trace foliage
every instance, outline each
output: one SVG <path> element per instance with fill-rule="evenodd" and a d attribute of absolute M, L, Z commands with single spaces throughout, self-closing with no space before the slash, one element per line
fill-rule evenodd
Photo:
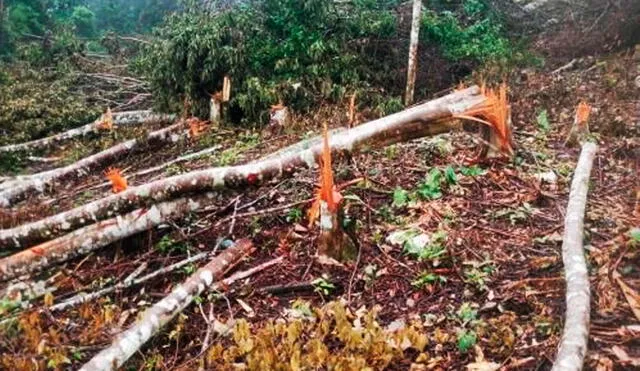
<path fill-rule="evenodd" d="M 476 344 L 477 340 L 477 335 L 474 331 L 470 330 L 463 329 L 458 332 L 457 337 L 457 343 L 458 349 L 461 353 L 465 353 L 469 351 Z"/>
<path fill-rule="evenodd" d="M 260 327 L 253 327 L 243 319 L 236 322 L 230 342 L 217 342 L 207 351 L 206 362 L 206 369 L 232 369 L 234 365 L 243 364 L 247 369 L 266 370 L 302 369 L 358 370 L 369 369 L 384 369 L 396 361 L 400 361 L 409 356 L 416 360 L 428 358 L 421 354 L 429 341 L 429 336 L 421 331 L 422 327 L 420 323 L 412 324 L 393 332 L 387 331 L 376 321 L 376 310 L 363 310 L 354 314 L 342 304 L 334 302 L 318 309 L 305 306 L 306 315 L 295 317 L 286 321 L 269 322 Z M 358 326 L 354 325 L 354 318 L 358 318 Z"/>
<path fill-rule="evenodd" d="M 392 12 L 375 2 L 355 2 L 347 13 L 331 0 L 264 0 L 248 6 L 240 4 L 214 17 L 195 6 L 189 7 L 185 12 L 172 15 L 156 34 L 160 40 L 152 45 L 139 61 L 139 66 L 149 79 L 162 107 L 171 109 L 179 106 L 186 96 L 194 103 L 195 114 L 206 115 L 210 93 L 220 90 L 223 76 L 228 75 L 232 78 L 232 98 L 229 104 L 231 112 L 241 112 L 248 121 L 266 120 L 266 108 L 280 101 L 296 110 L 305 110 L 319 99 L 340 99 L 349 91 L 359 87 L 365 87 L 379 76 L 379 71 L 384 71 L 383 62 L 366 53 L 369 40 L 390 38 L 395 35 L 396 22 Z M 383 109 L 388 112 L 396 108 L 387 104 Z"/>
<path fill-rule="evenodd" d="M 94 35 L 96 31 L 96 26 L 95 24 L 96 20 L 95 13 L 85 6 L 78 6 L 73 9 L 70 19 L 72 23 L 76 28 L 79 35 L 89 37 Z"/>
<path fill-rule="evenodd" d="M 25 142 L 88 123 L 100 116 L 101 109 L 74 95 L 71 90 L 77 81 L 72 76 L 56 73 L 42 73 L 23 68 L 7 70 L 10 80 L 0 86 L 0 145 L 11 143 Z"/>
<path fill-rule="evenodd" d="M 471 165 L 473 166 L 469 167 L 464 166 L 459 168 L 458 170 L 462 175 L 467 176 L 477 176 L 484 175 L 485 173 L 486 172 L 477 165 Z"/>
<path fill-rule="evenodd" d="M 405 190 L 401 188 L 396 188 L 393 193 L 393 199 L 392 206 L 396 208 L 400 208 L 405 207 L 409 200 L 409 193 Z"/>
<path fill-rule="evenodd" d="M 418 195 L 425 199 L 437 199 L 442 197 L 441 184 L 442 176 L 442 172 L 437 168 L 433 168 L 428 174 L 425 180 L 418 187 L 417 191 Z"/>
<path fill-rule="evenodd" d="M 548 117 L 548 113 L 546 109 L 544 109 L 540 111 L 536 117 L 537 124 L 540 129 L 545 132 L 549 131 L 550 130 L 550 126 Z"/>
<path fill-rule="evenodd" d="M 463 6 L 441 5 L 442 11 L 428 11 L 422 16 L 421 39 L 436 43 L 441 49 L 445 57 L 452 61 L 471 60 L 469 61 L 484 62 L 511 58 L 512 48 L 509 41 L 503 35 L 503 30 L 499 19 L 482 0 L 466 0 L 459 3 Z"/>
<path fill-rule="evenodd" d="M 421 261 L 426 261 L 438 259 L 444 256 L 447 252 L 446 246 L 447 234 L 446 232 L 439 230 L 429 236 L 428 239 L 412 238 L 408 238 L 403 245 L 403 252 L 406 254 L 414 257 Z"/>
<path fill-rule="evenodd" d="M 441 284 L 446 282 L 446 278 L 440 275 L 435 274 L 430 272 L 423 272 L 410 284 L 417 288 L 422 288 L 426 286 L 432 286 L 437 284 Z"/>

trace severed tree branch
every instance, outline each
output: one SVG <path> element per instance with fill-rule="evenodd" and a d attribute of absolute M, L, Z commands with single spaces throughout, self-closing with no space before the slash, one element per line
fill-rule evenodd
<path fill-rule="evenodd" d="M 44 149 L 63 142 L 73 138 L 99 132 L 102 121 L 102 117 L 89 124 L 76 128 L 48 137 L 28 142 L 0 147 L 0 153 L 20 152 Z M 113 124 L 118 125 L 149 124 L 154 122 L 167 123 L 173 121 L 176 116 L 169 114 L 157 114 L 147 110 L 141 111 L 113 112 Z"/>
<path fill-rule="evenodd" d="M 210 203 L 213 198 L 213 193 L 197 198 L 183 198 L 156 204 L 147 209 L 139 209 L 127 214 L 93 224 L 82 228 L 63 236 L 7 257 L 0 260 L 0 281 L 8 280 L 24 274 L 28 274 L 40 271 L 50 266 L 96 250 L 117 241 L 171 220 L 178 219 Z"/>
<path fill-rule="evenodd" d="M 290 147 L 279 156 L 270 156 L 254 163 L 238 166 L 205 169 L 162 179 L 136 187 L 132 187 L 124 191 L 47 218 L 10 229 L 0 230 L 0 247 L 13 248 L 25 246 L 51 238 L 90 223 L 95 222 L 140 206 L 147 205 L 173 198 L 189 192 L 201 192 L 224 188 L 243 188 L 253 185 L 257 185 L 274 178 L 291 174 L 299 167 L 314 167 L 319 159 L 322 148 L 321 141 L 308 141 L 309 145 L 300 148 Z M 332 151 L 350 153 L 371 146 L 380 147 L 421 137 L 435 135 L 454 130 L 459 127 L 459 123 L 451 118 L 487 101 L 478 87 L 474 86 L 416 106 L 400 112 L 344 131 L 331 137 L 329 145 Z"/>
<path fill-rule="evenodd" d="M 24 177 L 20 177 L 13 181 L 3 183 L 0 192 L 0 207 L 11 207 L 14 203 L 23 199 L 31 192 L 44 192 L 47 187 L 55 182 L 74 175 L 79 177 L 96 168 L 103 168 L 126 154 L 139 150 L 145 145 L 152 146 L 158 146 L 167 142 L 177 141 L 180 137 L 174 133 L 186 127 L 184 120 L 180 122 L 150 133 L 144 139 L 132 139 L 121 143 L 69 165 Z"/>
<path fill-rule="evenodd" d="M 187 279 L 184 283 L 175 288 L 169 295 L 145 311 L 141 319 L 119 336 L 110 346 L 99 353 L 83 366 L 81 370 L 87 371 L 110 370 L 119 368 L 155 334 L 193 301 L 195 297 L 201 294 L 217 280 L 221 280 L 222 275 L 255 249 L 249 240 L 241 240 L 214 258 L 209 263 Z M 240 273 L 214 285 L 214 288 L 223 287 L 248 276 L 258 271 L 257 267 L 250 271 Z M 259 269 L 265 269 L 263 264 Z M 271 265 L 278 263 L 273 261 Z"/>
<path fill-rule="evenodd" d="M 597 151 L 596 143 L 587 142 L 583 144 L 581 154 L 574 173 L 565 220 L 562 250 L 563 261 L 565 269 L 566 291 L 566 309 L 564 329 L 557 356 L 552 371 L 575 371 L 582 370 L 588 343 L 590 308 L 590 290 L 588 273 L 584 254 L 583 241 L 584 217 L 586 206 L 590 175 L 594 158 Z"/>

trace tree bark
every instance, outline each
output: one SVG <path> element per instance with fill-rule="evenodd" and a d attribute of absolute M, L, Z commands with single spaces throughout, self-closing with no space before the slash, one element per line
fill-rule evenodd
<path fill-rule="evenodd" d="M 178 131 L 185 128 L 185 122 L 181 122 L 148 134 L 146 138 L 142 139 L 132 139 L 85 158 L 67 166 L 24 177 L 20 177 L 13 181 L 3 183 L 0 192 L 0 207 L 10 207 L 16 202 L 22 200 L 31 192 L 36 192 L 41 193 L 45 191 L 45 187 L 70 176 L 74 175 L 80 177 L 97 168 L 103 168 L 112 163 L 126 154 L 139 150 L 143 145 L 156 146 L 171 141 L 177 141 L 178 137 L 174 132 Z"/>
<path fill-rule="evenodd" d="M 417 65 L 417 56 L 419 40 L 419 35 L 421 15 L 422 5 L 422 0 L 413 0 L 413 6 L 412 21 L 410 39 L 410 43 L 408 63 L 407 74 L 407 80 L 405 96 L 405 105 L 408 106 L 412 104 L 414 99 L 414 94 Z"/>
<path fill-rule="evenodd" d="M 586 206 L 589 181 L 590 174 L 597 147 L 594 143 L 586 142 L 583 146 L 579 160 L 574 173 L 565 220 L 562 250 L 566 284 L 566 309 L 564 329 L 557 356 L 552 371 L 575 371 L 582 370 L 588 343 L 590 307 L 590 290 L 588 273 L 584 255 L 583 242 L 584 217 Z"/>
<path fill-rule="evenodd" d="M 147 209 L 139 209 L 130 213 L 87 226 L 53 240 L 41 244 L 7 257 L 0 260 L 0 282 L 22 275 L 41 271 L 51 266 L 88 253 L 135 234 L 152 228 L 162 223 L 181 218 L 211 202 L 213 193 L 206 196 L 197 198 L 183 198 L 154 205 Z"/>
<path fill-rule="evenodd" d="M 0 230 L 0 247 L 20 247 L 51 238 L 90 223 L 101 220 L 134 208 L 173 198 L 188 192 L 200 192 L 224 188 L 241 188 L 262 183 L 273 178 L 293 173 L 296 168 L 315 166 L 322 151 L 322 141 L 318 139 L 304 142 L 309 146 L 290 146 L 278 156 L 269 156 L 259 161 L 244 165 L 200 170 L 163 179 L 128 189 L 124 191 L 56 215 L 11 229 Z M 486 98 L 480 92 L 478 87 L 471 87 L 377 120 L 343 131 L 338 135 L 332 136 L 329 144 L 332 152 L 355 152 L 364 147 L 377 146 L 384 146 L 417 138 L 451 131 L 459 127 L 459 123 L 451 117 L 484 102 Z"/>
<path fill-rule="evenodd" d="M 241 240 L 228 249 L 222 252 L 209 263 L 187 279 L 184 283 L 175 288 L 169 295 L 145 311 L 141 319 L 117 338 L 111 346 L 103 350 L 95 356 L 80 369 L 84 371 L 114 370 L 119 368 L 155 334 L 193 301 L 195 297 L 199 295 L 214 283 L 214 280 L 220 280 L 224 274 L 241 260 L 245 256 L 251 253 L 254 249 L 253 244 L 248 240 Z M 232 283 L 236 280 L 244 278 L 249 275 L 243 271 L 244 274 L 232 277 L 214 286 L 224 286 Z"/>
<path fill-rule="evenodd" d="M 102 117 L 89 124 L 76 128 L 48 137 L 28 142 L 0 147 L 0 153 L 21 152 L 45 149 L 73 138 L 87 135 L 91 133 L 96 133 L 100 131 L 100 125 L 102 122 Z M 175 119 L 175 115 L 159 114 L 154 113 L 148 110 L 142 111 L 133 111 L 117 112 L 113 113 L 113 120 L 115 125 L 149 124 L 154 122 L 165 123 L 171 122 Z"/>

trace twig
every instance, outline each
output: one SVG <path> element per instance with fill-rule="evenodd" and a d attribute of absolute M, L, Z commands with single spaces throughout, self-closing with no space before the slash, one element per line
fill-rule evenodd
<path fill-rule="evenodd" d="M 49 307 L 48 311 L 57 311 L 64 310 L 69 308 L 86 302 L 91 301 L 106 295 L 119 290 L 123 290 L 141 284 L 157 277 L 163 275 L 173 272 L 185 266 L 205 259 L 211 255 L 208 253 L 200 253 L 198 254 L 168 266 L 164 267 L 138 279 L 131 279 L 128 277 L 120 283 L 88 294 L 82 293 L 76 295 L 62 302 Z"/>
<path fill-rule="evenodd" d="M 236 202 L 234 204 L 234 211 L 231 218 L 231 223 L 229 227 L 228 234 L 229 237 L 231 238 L 233 234 L 233 232 L 235 225 L 238 207 L 239 202 L 240 200 L 240 196 L 236 198 Z"/>
<path fill-rule="evenodd" d="M 573 67 L 576 64 L 577 60 L 578 59 L 574 58 L 568 63 L 562 66 L 551 72 L 552 75 L 558 74 Z"/>
<path fill-rule="evenodd" d="M 316 198 L 312 198 L 301 201 L 299 201 L 279 206 L 267 209 L 250 212 L 235 215 L 235 218 L 244 218 L 248 217 L 268 214 L 292 208 L 293 207 L 313 202 Z M 230 220 L 233 220 L 233 216 L 224 219 L 215 224 L 217 226 L 221 225 Z"/>
<path fill-rule="evenodd" d="M 362 247 L 360 243 L 358 243 L 358 253 L 356 262 L 352 273 L 350 277 L 349 284 L 348 288 L 347 301 L 350 305 L 351 301 L 351 295 L 352 291 L 353 281 L 356 275 L 358 268 L 361 259 Z"/>

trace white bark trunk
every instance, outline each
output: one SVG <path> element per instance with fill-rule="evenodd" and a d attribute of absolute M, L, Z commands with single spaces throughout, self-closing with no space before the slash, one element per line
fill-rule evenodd
<path fill-rule="evenodd" d="M 193 299 L 213 284 L 215 280 L 220 280 L 222 276 L 245 256 L 254 250 L 252 243 L 247 240 L 241 240 L 233 246 L 222 252 L 209 263 L 187 279 L 184 283 L 175 288 L 169 295 L 145 311 L 141 319 L 117 338 L 111 346 L 103 350 L 95 356 L 80 369 L 84 371 L 114 370 L 119 368 L 157 332 L 193 301 Z M 221 286 L 234 282 L 229 279 L 224 281 Z M 243 278 L 239 277 L 234 280 Z"/>
<path fill-rule="evenodd" d="M 196 199 L 186 198 L 156 204 L 147 209 L 139 209 L 130 213 L 87 226 L 68 234 L 7 257 L 0 259 L 0 282 L 22 275 L 40 271 L 48 267 L 88 253 L 135 234 L 152 228 L 168 221 L 178 219 L 210 203 L 213 198 L 213 193 Z"/>
<path fill-rule="evenodd" d="M 590 307 L 590 290 L 588 273 L 584 255 L 583 242 L 584 217 L 586 206 L 590 174 L 597 147 L 594 143 L 587 142 L 583 145 L 581 154 L 574 173 L 565 220 L 562 253 L 567 287 L 566 292 L 566 309 L 564 329 L 557 356 L 552 371 L 575 371 L 582 370 L 588 343 Z"/>
<path fill-rule="evenodd" d="M 84 126 L 76 128 L 48 137 L 28 142 L 0 147 L 0 153 L 17 152 L 37 150 L 44 149 L 76 137 L 83 136 L 100 131 L 101 117 L 93 122 Z M 113 120 L 115 125 L 147 124 L 157 122 L 167 123 L 175 120 L 175 115 L 157 114 L 148 110 L 143 111 L 133 111 L 117 112 L 113 113 Z"/>
<path fill-rule="evenodd" d="M 405 96 L 405 105 L 408 106 L 412 104 L 414 99 L 414 94 L 417 65 L 417 58 L 421 15 L 422 5 L 422 0 L 413 0 L 413 10 L 409 53 L 407 73 L 407 82 Z"/>
<path fill-rule="evenodd" d="M 262 160 L 245 165 L 201 170 L 175 176 L 134 187 L 88 204 L 41 220 L 10 229 L 0 230 L 0 247 L 20 247 L 51 238 L 55 236 L 140 206 L 170 199 L 186 192 L 200 192 L 223 188 L 242 188 L 293 172 L 297 167 L 314 167 L 322 151 L 322 140 L 307 140 L 308 146 L 291 146 L 279 156 L 269 156 Z M 471 87 L 377 120 L 343 131 L 339 135 L 331 136 L 330 145 L 332 152 L 354 152 L 365 146 L 382 146 L 426 136 L 435 135 L 456 129 L 459 125 L 452 117 L 484 102 L 486 98 L 480 94 L 478 87 Z"/>
<path fill-rule="evenodd" d="M 59 168 L 28 176 L 20 177 L 16 178 L 16 180 L 3 183 L 0 192 L 0 207 L 10 207 L 16 202 L 22 200 L 31 192 L 41 193 L 45 191 L 45 187 L 51 185 L 55 182 L 74 175 L 80 177 L 97 168 L 103 168 L 112 163 L 119 158 L 126 154 L 137 150 L 142 146 L 146 144 L 153 145 L 157 145 L 172 141 L 177 141 L 180 136 L 174 133 L 184 128 L 186 123 L 180 122 L 148 134 L 146 138 L 142 139 L 132 139 L 85 158 L 72 164 Z"/>

